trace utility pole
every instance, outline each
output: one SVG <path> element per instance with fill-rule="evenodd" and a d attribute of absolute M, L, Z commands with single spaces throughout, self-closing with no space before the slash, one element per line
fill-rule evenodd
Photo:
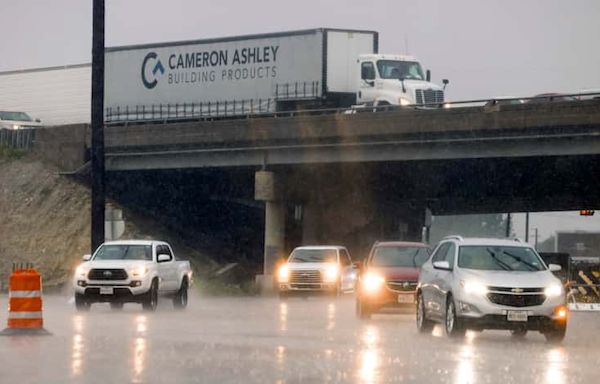
<path fill-rule="evenodd" d="M 506 238 L 510 237 L 511 219 L 511 213 L 509 213 L 507 214 L 506 231 Z"/>
<path fill-rule="evenodd" d="M 528 243 L 529 241 L 529 212 L 526 212 L 525 230 L 525 242 Z"/>
<path fill-rule="evenodd" d="M 105 177 L 104 154 L 104 119 L 103 115 L 104 105 L 104 55 L 105 37 L 104 33 L 105 23 L 105 0 L 93 0 L 92 58 L 91 116 L 91 170 L 92 184 L 91 219 L 91 239 L 92 253 L 104 242 L 105 238 L 104 228 L 105 224 Z"/>

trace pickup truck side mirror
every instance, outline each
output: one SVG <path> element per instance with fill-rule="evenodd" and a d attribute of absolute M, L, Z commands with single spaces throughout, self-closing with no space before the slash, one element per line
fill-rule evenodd
<path fill-rule="evenodd" d="M 36 122 L 40 123 L 42 121 L 38 118 L 36 118 L 35 121 Z"/>
<path fill-rule="evenodd" d="M 85 261 L 89 261 L 91 258 L 91 254 L 85 254 L 84 256 L 83 254 L 82 260 Z"/>
<path fill-rule="evenodd" d="M 449 84 L 449 80 L 447 79 L 443 79 L 442 82 L 444 86 L 443 87 L 444 91 L 446 87 Z"/>
<path fill-rule="evenodd" d="M 167 262 L 171 260 L 171 257 L 169 255 L 165 254 L 159 254 L 157 257 L 157 261 L 158 263 Z"/>
<path fill-rule="evenodd" d="M 433 268 L 436 269 L 450 271 L 451 269 L 449 262 L 444 260 L 445 261 L 437 261 L 433 262 Z"/>
<path fill-rule="evenodd" d="M 431 81 L 431 72 L 428 68 L 426 71 L 426 81 L 429 82 Z"/>

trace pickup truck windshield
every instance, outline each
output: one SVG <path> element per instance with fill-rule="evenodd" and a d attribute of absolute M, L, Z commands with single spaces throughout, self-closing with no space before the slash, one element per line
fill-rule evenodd
<path fill-rule="evenodd" d="M 401 61 L 393 60 L 378 60 L 377 65 L 381 79 L 394 79 L 417 80 L 425 80 L 421 66 L 418 62 Z"/>
<path fill-rule="evenodd" d="M 337 262 L 337 254 L 336 250 L 330 249 L 300 249 L 298 250 L 294 250 L 289 258 L 289 262 L 296 263 L 304 263 Z"/>
<path fill-rule="evenodd" d="M 0 111 L 0 120 L 19 121 L 32 121 L 32 118 L 25 113 L 23 112 L 6 112 Z"/>
<path fill-rule="evenodd" d="M 102 245 L 95 254 L 94 260 L 143 260 L 152 261 L 152 249 L 150 245 L 132 245 L 120 244 L 118 245 Z"/>
<path fill-rule="evenodd" d="M 373 266 L 382 267 L 419 267 L 430 257 L 427 248 L 419 247 L 376 247 L 369 264 Z"/>
<path fill-rule="evenodd" d="M 458 266 L 467 269 L 499 271 L 538 271 L 545 270 L 545 267 L 539 256 L 530 248 L 522 247 L 490 246 L 460 246 L 459 251 Z"/>

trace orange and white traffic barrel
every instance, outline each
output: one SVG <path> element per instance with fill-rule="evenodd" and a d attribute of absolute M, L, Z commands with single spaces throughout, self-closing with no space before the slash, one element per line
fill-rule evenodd
<path fill-rule="evenodd" d="M 33 267 L 30 263 L 13 267 L 13 271 L 10 277 L 9 286 L 9 308 L 7 328 L 0 333 L 0 335 L 31 334 L 49 334 L 43 327 L 42 283 L 41 276 Z"/>

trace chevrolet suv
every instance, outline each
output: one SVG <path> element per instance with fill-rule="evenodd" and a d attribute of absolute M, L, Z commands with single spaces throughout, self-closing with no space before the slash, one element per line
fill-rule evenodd
<path fill-rule="evenodd" d="M 565 291 L 560 281 L 552 273 L 561 269 L 560 265 L 546 265 L 533 247 L 518 240 L 498 239 L 471 239 L 451 235 L 440 242 L 429 260 L 423 264 L 417 289 L 417 312 L 416 319 L 418 331 L 425 332 L 432 330 L 434 322 L 441 322 L 449 336 L 462 336 L 467 329 L 479 330 L 490 329 L 510 330 L 515 337 L 524 337 L 527 331 L 539 331 L 551 342 L 560 342 L 565 338 L 568 316 Z"/>

